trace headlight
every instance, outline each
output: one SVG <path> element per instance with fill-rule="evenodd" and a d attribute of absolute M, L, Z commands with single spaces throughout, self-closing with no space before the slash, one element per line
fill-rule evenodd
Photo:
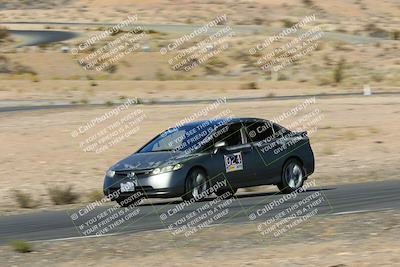
<path fill-rule="evenodd" d="M 111 178 L 114 177 L 115 173 L 116 172 L 112 170 L 108 170 L 106 173 L 106 176 L 111 177 Z"/>
<path fill-rule="evenodd" d="M 182 168 L 183 166 L 184 165 L 177 163 L 179 164 L 174 165 L 170 165 L 163 167 L 159 168 L 155 168 L 152 172 L 153 175 L 155 175 L 167 172 L 178 170 Z"/>

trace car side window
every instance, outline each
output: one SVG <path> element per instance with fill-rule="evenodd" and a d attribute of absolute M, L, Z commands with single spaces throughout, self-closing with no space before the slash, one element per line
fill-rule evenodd
<path fill-rule="evenodd" d="M 273 126 L 275 134 L 276 137 L 280 138 L 286 136 L 289 132 L 290 134 L 290 131 L 282 126 L 275 123 L 274 122 Z"/>
<path fill-rule="evenodd" d="M 182 131 L 178 131 L 171 133 L 173 134 L 168 135 L 164 138 L 154 144 L 152 148 L 153 151 L 166 150 L 172 149 L 175 147 L 179 147 L 181 144 L 183 140 L 184 139 L 179 137 L 185 136 L 185 131 L 181 130 Z"/>
<path fill-rule="evenodd" d="M 241 123 L 235 123 L 237 124 L 233 124 L 222 126 L 221 128 L 227 127 L 227 130 L 224 131 L 218 136 L 214 139 L 214 144 L 220 141 L 224 141 L 228 144 L 226 145 L 229 146 L 241 145 L 242 143 L 241 129 L 242 125 Z"/>
<path fill-rule="evenodd" d="M 248 142 L 256 142 L 268 140 L 272 140 L 274 137 L 274 132 L 273 125 L 271 122 L 267 121 L 263 121 L 261 122 L 252 122 L 246 123 L 245 132 L 246 130 L 247 138 Z"/>

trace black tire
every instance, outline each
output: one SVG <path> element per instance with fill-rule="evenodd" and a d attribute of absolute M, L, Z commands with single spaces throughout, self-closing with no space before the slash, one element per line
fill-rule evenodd
<path fill-rule="evenodd" d="M 290 158 L 284 165 L 282 169 L 281 177 L 281 181 L 282 182 L 277 185 L 280 191 L 283 193 L 287 194 L 292 192 L 303 186 L 304 180 L 305 180 L 305 176 L 303 167 L 302 163 L 298 160 L 294 158 Z"/>
<path fill-rule="evenodd" d="M 230 193 L 229 197 L 227 198 L 229 198 L 233 197 L 235 193 L 236 193 L 238 189 L 236 188 L 223 188 L 218 190 L 214 193 L 218 196 L 221 196 L 228 192 Z"/>
<path fill-rule="evenodd" d="M 199 168 L 194 168 L 196 169 L 191 170 L 187 176 L 185 183 L 185 193 L 182 197 L 183 200 L 189 200 L 193 198 L 197 201 L 203 199 L 207 196 L 206 192 L 208 192 L 209 186 L 209 184 L 206 173 L 203 169 Z"/>

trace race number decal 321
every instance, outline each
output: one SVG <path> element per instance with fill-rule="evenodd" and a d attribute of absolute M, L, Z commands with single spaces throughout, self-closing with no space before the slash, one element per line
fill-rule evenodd
<path fill-rule="evenodd" d="M 241 152 L 237 152 L 237 153 L 226 155 L 224 155 L 225 167 L 227 173 L 230 172 L 234 171 L 243 170 L 243 164 Z"/>

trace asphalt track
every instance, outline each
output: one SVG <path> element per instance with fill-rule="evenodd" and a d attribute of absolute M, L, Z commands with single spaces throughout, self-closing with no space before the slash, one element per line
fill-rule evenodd
<path fill-rule="evenodd" d="M 108 105 L 103 103 L 73 104 L 70 104 L 66 102 L 53 103 L 51 104 L 44 101 L 18 101 L 0 100 L 0 113 L 8 112 L 31 111 L 39 110 L 58 109 L 78 108 L 87 107 L 108 107 Z M 297 99 L 304 99 L 312 97 L 315 97 L 319 99 L 323 99 L 339 97 L 359 97 L 364 95 L 361 93 L 350 92 L 348 93 L 330 93 L 316 94 L 298 95 L 276 96 L 272 97 L 268 96 L 242 97 L 227 98 L 226 101 L 230 103 L 235 102 L 266 101 L 273 101 Z M 206 99 L 184 100 L 152 100 L 150 101 L 143 99 L 140 104 L 149 105 L 176 105 L 199 104 L 204 104 L 216 102 L 216 99 Z M 390 91 L 386 92 L 376 92 L 367 97 L 384 96 L 396 96 L 400 94 L 399 91 Z M 115 102 L 113 103 L 116 105 L 125 103 L 123 101 Z"/>
<path fill-rule="evenodd" d="M 256 226 L 268 219 L 274 219 L 279 214 L 298 204 L 298 210 L 308 207 L 308 211 L 318 209 L 315 218 L 322 216 L 329 216 L 371 211 L 400 209 L 400 180 L 392 180 L 390 181 L 374 182 L 326 187 L 311 186 L 306 192 L 300 193 L 296 196 L 277 205 L 266 213 L 264 208 L 270 203 L 278 203 L 285 195 L 276 192 L 260 193 L 249 193 L 238 196 L 230 200 L 222 200 L 218 202 L 216 198 L 210 197 L 203 201 L 190 204 L 182 208 L 183 202 L 179 200 L 166 200 L 143 204 L 130 209 L 120 208 L 114 208 L 113 203 L 106 203 L 88 211 L 84 206 L 70 210 L 41 212 L 0 217 L 0 244 L 4 244 L 9 240 L 19 239 L 32 241 L 68 239 L 95 237 L 95 231 L 89 234 L 94 225 L 98 225 L 97 230 L 108 228 L 99 223 L 118 214 L 122 215 L 109 223 L 115 227 L 105 234 L 119 234 L 134 233 L 146 231 L 169 231 L 172 237 L 184 237 L 185 232 L 179 233 L 168 230 L 169 225 L 184 226 L 178 221 L 190 217 L 189 221 L 202 216 L 210 211 L 214 215 L 222 214 L 223 209 L 229 212 L 209 225 L 202 225 L 208 227 L 214 224 L 233 224 L 256 223 Z M 129 218 L 123 220 L 121 224 L 116 226 L 116 221 L 124 217 Z M 223 204 L 218 213 L 214 212 L 218 204 Z M 303 213 L 299 217 L 306 218 L 307 213 Z M 97 218 L 96 222 L 88 222 Z M 314 207 L 311 203 L 317 203 Z M 249 220 L 255 216 L 255 220 Z"/>

